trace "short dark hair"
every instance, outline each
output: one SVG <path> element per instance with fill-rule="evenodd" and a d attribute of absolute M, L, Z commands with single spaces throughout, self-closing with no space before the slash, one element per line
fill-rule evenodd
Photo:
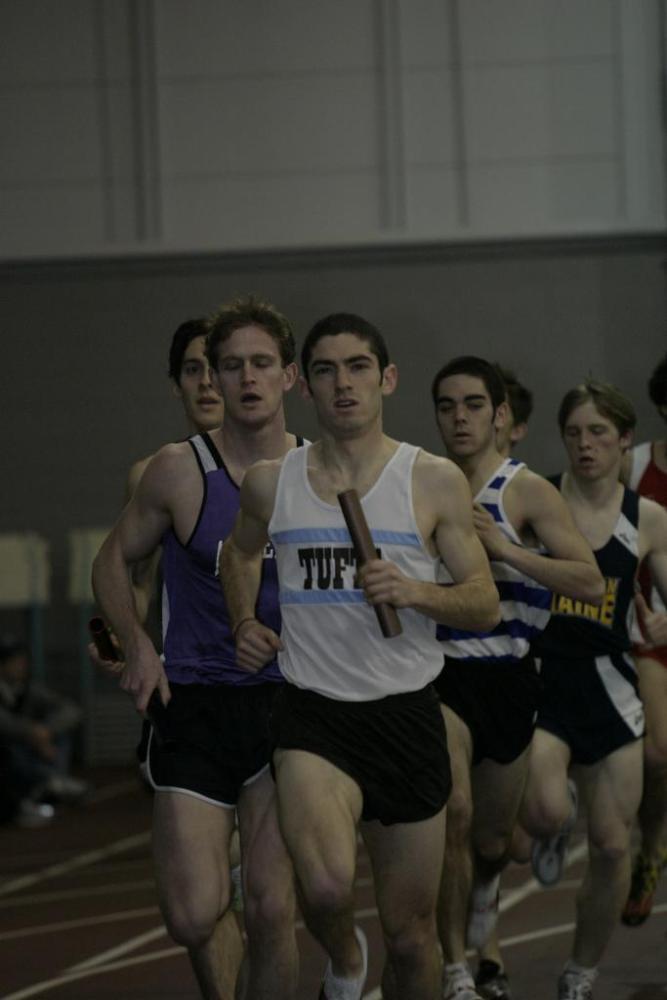
<path fill-rule="evenodd" d="M 169 363 L 168 372 L 169 376 L 176 384 L 180 384 L 181 372 L 184 355 L 191 341 L 198 337 L 207 335 L 206 319 L 201 318 L 186 321 L 179 326 L 173 335 L 169 352 Z"/>
<path fill-rule="evenodd" d="M 505 384 L 496 366 L 485 360 L 476 356 L 460 356 L 453 359 L 442 366 L 433 379 L 431 390 L 434 405 L 437 405 L 439 384 L 446 377 L 461 374 L 479 378 L 483 382 L 490 397 L 494 411 L 506 400 Z"/>
<path fill-rule="evenodd" d="M 565 394 L 558 410 L 558 422 L 561 434 L 564 434 L 565 426 L 570 415 L 578 406 L 590 401 L 602 415 L 611 421 L 621 435 L 633 430 L 636 424 L 636 413 L 630 400 L 613 384 L 588 378 Z"/>
<path fill-rule="evenodd" d="M 255 326 L 264 330 L 274 341 L 278 347 L 283 367 L 294 362 L 296 354 L 296 349 L 293 332 L 288 320 L 275 306 L 252 295 L 239 297 L 222 305 L 208 317 L 207 324 L 208 339 L 207 344 L 207 357 L 212 369 L 217 370 L 217 357 L 219 345 L 227 340 L 237 330 L 247 326 Z"/>
<path fill-rule="evenodd" d="M 533 409 L 533 394 L 518 379 L 513 370 L 502 367 L 498 362 L 494 366 L 499 373 L 505 385 L 506 391 L 506 398 L 511 411 L 515 424 L 524 424 L 528 422 Z"/>
<path fill-rule="evenodd" d="M 339 312 L 327 315 L 315 323 L 308 333 L 303 344 L 301 352 L 302 375 L 308 380 L 308 367 L 313 350 L 318 341 L 327 336 L 335 336 L 347 333 L 353 334 L 366 343 L 372 353 L 376 356 L 381 374 L 390 363 L 388 349 L 383 336 L 375 326 L 360 316 L 352 313 Z"/>
<path fill-rule="evenodd" d="M 667 354 L 659 363 L 652 373 L 648 383 L 648 388 L 650 399 L 658 408 L 667 405 Z"/>

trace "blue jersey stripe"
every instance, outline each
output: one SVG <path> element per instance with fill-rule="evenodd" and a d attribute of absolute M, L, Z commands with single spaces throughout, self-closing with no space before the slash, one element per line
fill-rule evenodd
<path fill-rule="evenodd" d="M 335 590 L 297 591 L 291 590 L 280 590 L 280 605 L 295 604 L 299 605 L 316 604 L 357 604 L 366 601 L 362 590 L 348 590 Z"/>
<path fill-rule="evenodd" d="M 291 529 L 277 532 L 272 535 L 272 542 L 277 545 L 324 542 L 352 544 L 350 535 L 346 528 L 306 528 L 302 529 Z M 370 533 L 375 544 L 391 544 L 415 547 L 421 547 L 421 542 L 417 534 L 406 532 L 398 532 L 387 530 L 374 530 Z"/>
<path fill-rule="evenodd" d="M 482 505 L 492 516 L 497 523 L 502 523 L 503 518 L 498 505 L 493 503 L 483 502 Z"/>
<path fill-rule="evenodd" d="M 505 621 L 501 621 L 492 631 L 483 633 L 452 629 L 444 625 L 437 625 L 437 636 L 440 640 L 452 642 L 475 639 L 483 640 L 506 636 L 513 638 L 530 638 L 537 631 L 542 630 L 519 619 L 512 619 Z"/>
<path fill-rule="evenodd" d="M 540 586 L 530 586 L 520 581 L 496 581 L 496 585 L 501 601 L 513 601 L 517 603 L 522 603 L 531 607 L 545 609 L 549 609 L 551 602 L 551 592 Z"/>

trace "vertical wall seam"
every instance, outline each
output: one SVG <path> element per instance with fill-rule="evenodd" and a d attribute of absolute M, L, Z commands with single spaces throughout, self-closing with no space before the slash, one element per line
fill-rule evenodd
<path fill-rule="evenodd" d="M 117 226 L 116 219 L 117 209 L 115 188 L 113 146 L 111 130 L 111 116 L 109 90 L 110 83 L 108 70 L 106 24 L 106 4 L 103 2 L 93 5 L 93 39 L 95 68 L 96 98 L 100 152 L 103 224 L 105 240 L 112 243 L 117 239 Z"/>
<path fill-rule="evenodd" d="M 612 35 L 613 39 L 612 80 L 613 123 L 617 162 L 616 179 L 616 205 L 619 218 L 624 219 L 628 217 L 628 175 L 626 158 L 628 154 L 626 139 L 625 92 L 624 59 L 621 0 L 617 0 L 612 6 Z"/>
<path fill-rule="evenodd" d="M 468 171 L 468 156 L 464 101 L 463 56 L 459 4 L 458 0 L 445 0 L 449 30 L 451 97 L 455 178 L 455 194 L 459 226 L 465 230 L 470 224 L 470 197 Z"/>
<path fill-rule="evenodd" d="M 155 38 L 155 10 L 152 0 L 128 0 L 128 20 L 130 49 L 133 114 L 133 135 L 135 202 L 135 225 L 137 237 L 139 241 L 158 239 L 162 236 L 162 202 L 160 186 L 160 162 L 159 133 L 157 117 L 157 92 Z"/>
<path fill-rule="evenodd" d="M 380 227 L 384 229 L 405 229 L 407 224 L 407 209 L 405 147 L 400 30 L 400 19 L 397 0 L 378 0 L 376 16 L 379 77 L 380 184 Z"/>

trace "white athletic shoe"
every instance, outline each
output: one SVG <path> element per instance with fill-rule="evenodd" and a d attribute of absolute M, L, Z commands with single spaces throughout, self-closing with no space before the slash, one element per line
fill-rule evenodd
<path fill-rule="evenodd" d="M 489 939 L 496 925 L 498 917 L 500 873 L 488 881 L 483 882 L 479 881 L 474 884 L 471 895 L 467 929 L 467 946 L 478 951 L 484 946 Z"/>
<path fill-rule="evenodd" d="M 576 785 L 572 779 L 568 779 L 568 791 L 571 802 L 571 810 L 570 815 L 558 832 L 550 838 L 534 839 L 531 851 L 531 863 L 534 876 L 543 886 L 550 886 L 556 884 L 560 879 L 562 875 L 569 839 L 577 819 L 578 807 L 578 798 Z"/>
<path fill-rule="evenodd" d="M 562 973 L 558 980 L 557 991 L 558 1000 L 593 1000 L 593 984 L 596 977 L 597 973 L 580 972 L 566 968 Z"/>
<path fill-rule="evenodd" d="M 457 963 L 445 966 L 443 974 L 443 989 L 442 994 L 443 1000 L 483 1000 L 477 991 L 472 974 L 466 963 Z"/>
<path fill-rule="evenodd" d="M 319 1000 L 361 1000 L 363 990 L 367 975 L 368 961 L 368 949 L 366 937 L 361 928 L 357 926 L 354 931 L 361 950 L 363 967 L 361 975 L 354 979 L 345 979 L 334 976 L 330 962 L 328 963 L 319 996 Z"/>

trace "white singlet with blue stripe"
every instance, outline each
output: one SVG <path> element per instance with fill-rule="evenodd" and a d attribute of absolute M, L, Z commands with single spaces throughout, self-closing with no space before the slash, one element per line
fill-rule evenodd
<path fill-rule="evenodd" d="M 532 639 L 544 629 L 549 621 L 551 594 L 548 589 L 506 563 L 491 559 L 490 565 L 500 599 L 501 621 L 490 633 L 474 633 L 438 625 L 438 637 L 441 641 L 446 656 L 461 660 L 493 660 L 504 661 L 520 659 L 527 655 Z M 509 482 L 526 464 L 508 457 L 474 498 L 476 502 L 483 506 L 493 517 L 498 527 L 509 540 L 518 545 L 523 544 L 507 517 L 503 502 L 503 494 Z M 441 581 L 449 583 L 451 579 L 443 565 L 439 577 Z"/>
<path fill-rule="evenodd" d="M 354 584 L 356 564 L 352 543 L 340 508 L 320 500 L 310 485 L 307 470 L 310 446 L 290 451 L 283 460 L 269 534 L 276 552 L 284 650 L 279 653 L 279 664 L 284 677 L 297 686 L 337 700 L 365 701 L 420 689 L 434 679 L 442 669 L 442 650 L 436 638 L 434 621 L 412 609 L 399 609 L 402 635 L 389 639 L 383 638 L 374 611 Z M 402 442 L 361 502 L 375 544 L 382 557 L 395 563 L 408 577 L 435 582 L 440 561 L 429 553 L 417 527 L 412 500 L 412 470 L 420 449 Z"/>

